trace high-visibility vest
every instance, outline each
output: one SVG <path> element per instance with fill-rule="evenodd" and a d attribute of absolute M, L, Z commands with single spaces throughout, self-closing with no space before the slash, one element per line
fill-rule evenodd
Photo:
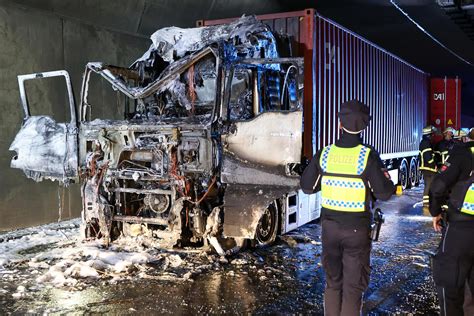
<path fill-rule="evenodd" d="M 474 215 L 474 183 L 472 183 L 467 191 L 462 205 L 461 210 L 462 213 L 466 213 L 472 215 Z"/>
<path fill-rule="evenodd" d="M 474 183 L 472 183 L 471 183 L 465 194 L 462 206 L 460 211 L 467 214 L 474 215 Z M 471 147 L 471 152 L 474 156 L 474 147 Z M 471 176 L 470 178 L 471 182 L 472 182 L 474 177 L 473 176 L 471 171 Z"/>
<path fill-rule="evenodd" d="M 470 148 L 472 154 L 471 159 L 471 172 L 468 178 L 464 180 L 459 181 L 451 188 L 451 192 L 449 196 L 448 204 L 450 209 L 456 211 L 451 214 L 453 219 L 455 219 L 458 212 L 469 215 L 474 215 L 474 147 Z M 473 218 L 474 220 L 474 216 L 469 216 Z"/>
<path fill-rule="evenodd" d="M 366 209 L 366 186 L 361 175 L 365 171 L 370 150 L 367 146 L 360 145 L 350 148 L 337 147 L 336 145 L 331 145 L 324 148 L 321 154 L 320 160 L 320 164 L 322 171 L 321 187 L 322 201 L 322 207 L 336 211 L 349 212 L 364 212 Z"/>

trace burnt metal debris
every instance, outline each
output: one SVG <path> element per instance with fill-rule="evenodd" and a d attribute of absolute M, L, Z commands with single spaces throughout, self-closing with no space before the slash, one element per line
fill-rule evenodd
<path fill-rule="evenodd" d="M 260 245 L 274 241 L 277 232 L 284 232 L 288 197 L 297 191 L 298 179 L 294 166 L 301 162 L 302 132 L 302 58 L 281 57 L 278 45 L 275 36 L 266 25 L 249 16 L 224 25 L 187 29 L 172 27 L 159 30 L 151 36 L 152 44 L 149 50 L 128 68 L 93 62 L 86 64 L 77 119 L 69 76 L 65 71 L 18 76 L 25 120 L 10 149 L 17 152 L 10 166 L 23 170 L 27 176 L 37 181 L 52 179 L 67 184 L 72 181 L 82 183 L 82 230 L 85 238 L 102 238 L 107 245 L 121 234 L 143 230 L 165 230 L 175 235 L 175 246 L 212 246 L 220 253 L 238 248 L 246 239 Z M 64 76 L 68 87 L 71 115 L 70 123 L 57 123 L 49 116 L 31 116 L 23 81 L 49 76 Z"/>

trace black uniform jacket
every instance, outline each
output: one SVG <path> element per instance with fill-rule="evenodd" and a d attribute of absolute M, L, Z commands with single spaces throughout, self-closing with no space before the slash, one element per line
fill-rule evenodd
<path fill-rule="evenodd" d="M 377 151 L 370 146 L 364 145 L 371 148 L 364 174 L 371 191 L 370 196 L 371 200 L 377 199 L 388 200 L 395 190 L 395 186 L 388 177 L 388 173 L 384 168 L 383 164 Z M 371 223 L 372 213 L 368 211 L 362 212 L 344 212 L 327 209 L 323 207 L 321 211 L 321 219 L 333 220 L 349 226 L 358 227 L 366 226 Z M 322 150 L 319 150 L 304 171 L 301 178 L 300 184 L 304 193 L 309 194 L 314 193 L 321 190 L 321 180 L 322 170 L 319 163 Z M 335 145 L 344 148 L 349 148 L 358 146 L 361 142 L 360 136 L 346 133 L 343 133 L 341 137 L 336 141 Z"/>
<path fill-rule="evenodd" d="M 430 188 L 430 205 L 429 209 L 432 216 L 436 216 L 442 213 L 441 205 L 448 204 L 448 216 L 450 220 L 454 219 L 461 220 L 465 217 L 465 219 L 474 219 L 472 216 L 461 214 L 451 206 L 448 200 L 451 189 L 460 181 L 463 181 L 468 179 L 472 170 L 474 169 L 471 147 L 474 147 L 474 142 L 469 142 L 462 145 L 458 144 L 453 148 L 448 159 L 443 166 L 440 173 L 435 176 Z"/>
<path fill-rule="evenodd" d="M 427 136 L 423 136 L 423 138 L 419 146 L 420 153 L 424 151 L 426 149 L 430 149 L 423 153 L 422 162 L 421 168 L 422 167 L 426 167 L 435 169 L 436 167 L 436 163 L 434 160 L 434 154 L 430 140 Z"/>

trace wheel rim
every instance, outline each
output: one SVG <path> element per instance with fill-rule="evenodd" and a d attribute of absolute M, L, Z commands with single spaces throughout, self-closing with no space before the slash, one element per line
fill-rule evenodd
<path fill-rule="evenodd" d="M 267 244 L 273 241 L 277 225 L 277 215 L 275 205 L 271 205 L 267 208 L 266 208 L 258 223 L 256 233 L 256 240 L 261 244 Z"/>
<path fill-rule="evenodd" d="M 417 177 L 418 177 L 416 169 L 416 164 L 414 160 L 412 160 L 410 164 L 410 175 L 409 177 L 411 186 L 415 186 L 416 185 Z"/>
<path fill-rule="evenodd" d="M 405 162 L 403 162 L 400 168 L 400 183 L 403 189 L 405 189 L 407 186 L 408 176 L 408 172 L 407 167 Z"/>

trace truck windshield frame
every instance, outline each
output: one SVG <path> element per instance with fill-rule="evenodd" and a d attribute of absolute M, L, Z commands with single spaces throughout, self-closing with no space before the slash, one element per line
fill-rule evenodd
<path fill-rule="evenodd" d="M 124 115 L 123 119 L 114 121 L 126 121 L 130 123 L 147 122 L 158 122 L 163 121 L 167 122 L 180 121 L 185 120 L 203 123 L 207 125 L 213 122 L 220 94 L 221 68 L 220 61 L 214 49 L 208 47 L 200 51 L 190 55 L 170 64 L 155 80 L 143 86 L 136 83 L 139 76 L 138 71 L 130 68 L 126 68 L 108 65 L 96 62 L 87 63 L 82 82 L 79 121 L 86 124 L 91 123 L 90 109 L 94 102 L 89 102 L 90 82 L 92 73 L 100 76 L 110 84 L 112 89 L 123 95 L 127 98 L 126 104 L 134 107 L 136 115 L 138 109 L 145 107 L 152 100 L 156 100 L 157 96 L 164 94 L 174 89 L 173 101 L 182 106 L 181 100 L 188 97 L 188 84 L 187 80 L 195 80 L 186 77 L 186 82 L 182 82 L 182 76 L 188 76 L 189 70 L 203 61 L 210 60 L 215 64 L 213 75 L 214 86 L 212 98 L 205 106 L 209 107 L 209 111 L 204 115 L 194 112 L 194 101 L 186 101 L 190 104 L 193 103 L 192 108 L 186 108 L 188 113 L 185 115 L 170 117 L 166 115 L 139 115 L 131 116 L 130 109 L 123 108 Z M 195 98 L 199 96 L 199 89 L 193 85 L 192 92 Z M 182 86 L 177 87 L 176 83 Z M 115 102 L 112 98 L 111 102 Z"/>

